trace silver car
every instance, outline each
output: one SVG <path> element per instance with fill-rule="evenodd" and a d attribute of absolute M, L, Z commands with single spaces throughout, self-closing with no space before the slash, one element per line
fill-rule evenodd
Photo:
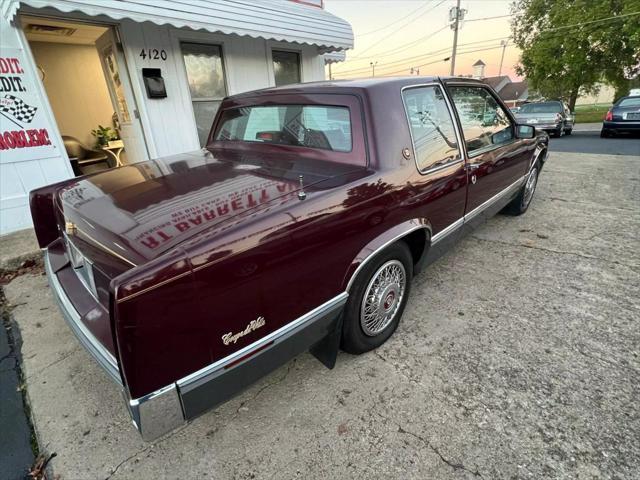
<path fill-rule="evenodd" d="M 515 116 L 519 123 L 533 126 L 540 130 L 544 130 L 558 137 L 562 136 L 563 134 L 570 135 L 572 132 L 574 124 L 574 117 L 567 105 L 560 101 L 546 101 L 544 102 L 530 103 L 522 105 Z"/>

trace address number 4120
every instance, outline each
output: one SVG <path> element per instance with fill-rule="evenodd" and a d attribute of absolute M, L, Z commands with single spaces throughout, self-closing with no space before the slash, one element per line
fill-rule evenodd
<path fill-rule="evenodd" d="M 143 60 L 147 59 L 152 60 L 159 60 L 167 61 L 167 52 L 163 49 L 160 50 L 156 49 L 142 49 L 139 55 Z"/>

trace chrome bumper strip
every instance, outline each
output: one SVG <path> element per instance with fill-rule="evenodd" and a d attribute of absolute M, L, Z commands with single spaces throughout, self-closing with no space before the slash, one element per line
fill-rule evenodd
<path fill-rule="evenodd" d="M 325 312 L 337 306 L 345 304 L 348 297 L 348 292 L 344 292 L 310 311 L 302 316 L 249 345 L 195 372 L 175 382 L 181 390 L 187 390 L 194 387 L 209 376 L 220 370 L 254 350 L 259 349 L 270 342 L 275 341 L 280 337 L 299 326 L 320 316 Z"/>
<path fill-rule="evenodd" d="M 49 283 L 55 299 L 61 311 L 62 315 L 72 331 L 84 347 L 96 360 L 115 382 L 122 387 L 121 377 L 116 359 L 95 337 L 86 327 L 82 322 L 80 315 L 75 308 L 67 296 L 52 268 L 48 253 L 45 249 L 44 256 L 44 260 L 45 268 Z"/>

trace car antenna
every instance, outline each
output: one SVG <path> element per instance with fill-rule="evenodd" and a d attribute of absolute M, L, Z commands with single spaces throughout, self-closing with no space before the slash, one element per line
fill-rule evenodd
<path fill-rule="evenodd" d="M 306 193 L 304 190 L 304 186 L 303 175 L 299 175 L 299 185 L 300 189 L 297 195 L 299 199 L 300 200 L 304 200 L 306 197 Z"/>

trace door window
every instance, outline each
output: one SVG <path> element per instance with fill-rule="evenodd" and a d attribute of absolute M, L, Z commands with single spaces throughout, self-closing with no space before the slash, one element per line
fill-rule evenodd
<path fill-rule="evenodd" d="M 453 161 L 460 159 L 460 155 L 453 122 L 444 97 L 443 92 L 439 86 L 413 88 L 403 91 L 403 99 L 413 139 L 417 166 L 421 172 L 444 165 Z"/>
<path fill-rule="evenodd" d="M 297 52 L 272 50 L 272 55 L 275 83 L 276 86 L 280 86 L 289 84 L 300 83 L 301 79 L 300 70 L 300 56 Z"/>
<path fill-rule="evenodd" d="M 473 86 L 452 86 L 449 90 L 458 114 L 463 131 L 466 146 L 469 154 L 485 149 L 510 142 L 514 137 L 513 127 L 506 113 L 487 89 Z"/>
<path fill-rule="evenodd" d="M 200 145 L 205 146 L 210 129 L 222 99 L 226 96 L 226 88 L 221 47 L 216 45 L 212 45 L 188 43 L 182 43 L 181 48 L 186 70 Z"/>

